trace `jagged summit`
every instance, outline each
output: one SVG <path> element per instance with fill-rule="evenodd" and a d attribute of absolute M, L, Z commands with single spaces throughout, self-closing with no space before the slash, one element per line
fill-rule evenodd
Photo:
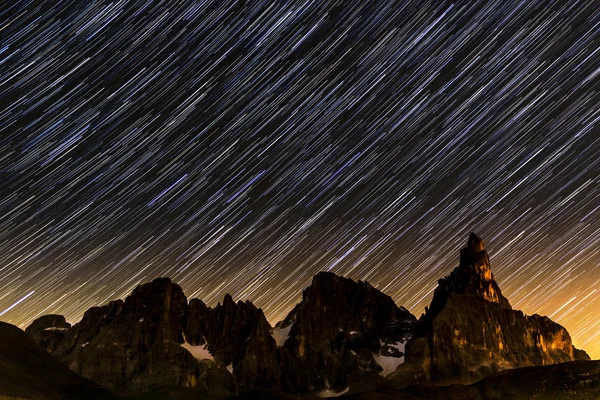
<path fill-rule="evenodd" d="M 294 393 L 304 393 L 324 391 L 343 392 L 356 381 L 369 376 L 385 375 L 391 372 L 404 360 L 403 348 L 417 319 L 404 308 L 397 306 L 391 297 L 379 291 L 367 282 L 357 281 L 328 272 L 320 272 L 313 277 L 311 285 L 303 291 L 302 300 L 274 330 L 274 336 L 279 344 L 282 369 L 282 382 L 285 390 Z"/>
<path fill-rule="evenodd" d="M 470 232 L 469 236 L 466 250 L 470 253 L 472 254 L 476 254 L 480 252 L 485 250 L 485 246 L 483 240 L 477 236 L 474 232 Z"/>
<path fill-rule="evenodd" d="M 227 303 L 234 303 L 233 298 L 229 293 L 226 293 L 224 297 L 223 304 L 224 306 Z"/>
<path fill-rule="evenodd" d="M 503 308 L 512 309 L 508 300 L 503 296 L 499 287 L 495 281 L 491 268 L 488 254 L 482 239 L 478 237 L 475 233 L 471 232 L 467 242 L 467 246 L 460 251 L 460 264 L 447 276 L 438 281 L 438 286 L 434 293 L 434 298 L 428 312 L 435 315 L 444 307 L 449 293 L 454 293 L 464 295 L 471 295 L 483 298 L 488 301 L 500 304 Z"/>
<path fill-rule="evenodd" d="M 423 382 L 438 384 L 472 383 L 500 370 L 530 366 L 553 364 L 589 358 L 584 352 L 573 347 L 569 333 L 565 329 L 548 318 L 537 315 L 527 316 L 510 306 L 494 279 L 484 242 L 474 233 L 470 233 L 466 247 L 460 251 L 460 264 L 447 276 L 439 280 L 430 307 L 417 323 L 412 337 L 406 346 L 406 362 L 392 375 L 395 381 L 407 385 Z"/>
<path fill-rule="evenodd" d="M 278 387 L 279 375 L 276 344 L 271 335 L 271 329 L 262 311 L 249 302 L 235 302 L 229 293 L 214 309 L 197 299 L 187 300 L 181 287 L 168 278 L 162 277 L 138 286 L 123 300 L 117 300 L 100 307 L 94 307 L 86 311 L 81 321 L 73 326 L 66 324 L 63 316 L 44 316 L 33 322 L 28 331 L 31 337 L 74 371 L 120 394 L 133 394 L 142 393 L 153 387 L 168 385 L 199 388 L 219 396 L 231 396 L 244 389 L 262 387 Z"/>

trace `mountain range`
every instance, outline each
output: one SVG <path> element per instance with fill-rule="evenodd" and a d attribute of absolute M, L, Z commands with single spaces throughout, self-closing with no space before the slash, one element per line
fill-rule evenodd
<path fill-rule="evenodd" d="M 23 332 L 7 323 L 0 326 L 0 398 L 228 398 L 303 398 L 345 396 L 358 399 L 417 398 L 464 399 L 527 398 L 546 394 L 555 398 L 600 398 L 600 362 L 592 361 L 584 351 L 575 348 L 566 329 L 548 318 L 537 315 L 528 316 L 512 308 L 494 278 L 483 241 L 472 232 L 460 254 L 460 263 L 449 275 L 439 280 L 430 305 L 419 319 L 367 282 L 355 281 L 327 272 L 318 273 L 302 294 L 302 299 L 282 321 L 271 327 L 262 311 L 250 302 L 234 301 L 229 294 L 214 308 L 197 299 L 187 299 L 180 286 L 163 277 L 137 287 L 127 298 L 89 309 L 80 321 L 72 326 L 60 315 L 46 315 L 37 319 Z"/>

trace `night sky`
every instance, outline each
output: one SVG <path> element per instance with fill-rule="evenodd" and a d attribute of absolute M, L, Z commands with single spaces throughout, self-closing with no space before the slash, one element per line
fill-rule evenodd
<path fill-rule="evenodd" d="M 575 344 L 600 359 L 600 9 L 598 1 L 300 1 L 74 1 L 3 1 L 0 11 L 0 319 L 24 327 L 42 314 L 59 313 L 76 323 L 88 308 L 128 295 L 135 286 L 159 276 L 170 276 L 188 295 L 215 305 L 229 292 L 237 300 L 251 299 L 273 324 L 287 315 L 317 271 L 326 270 L 371 283 L 418 316 L 430 301 L 438 279 L 452 271 L 471 230 L 485 240 L 496 279 L 515 309 L 549 316 L 569 329 Z"/>

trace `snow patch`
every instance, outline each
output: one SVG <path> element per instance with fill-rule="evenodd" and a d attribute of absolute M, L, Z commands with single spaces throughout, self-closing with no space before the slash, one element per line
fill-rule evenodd
<path fill-rule="evenodd" d="M 390 374 L 395 371 L 398 366 L 404 363 L 404 356 L 400 357 L 396 357 L 379 355 L 373 355 L 375 361 L 384 369 L 379 373 L 383 376 L 386 376 Z"/>
<path fill-rule="evenodd" d="M 349 392 L 349 387 L 347 387 L 347 388 L 340 392 L 336 392 L 330 389 L 327 389 L 317 393 L 317 396 L 321 398 L 325 398 L 338 397 Z"/>
<path fill-rule="evenodd" d="M 44 331 L 65 331 L 69 328 L 50 327 L 46 328 L 45 327 Z"/>
<path fill-rule="evenodd" d="M 226 368 L 229 372 L 233 374 L 233 365 L 231 364 L 229 364 Z"/>
<path fill-rule="evenodd" d="M 395 348 L 399 350 L 400 352 L 404 353 L 405 351 L 405 346 L 408 340 L 401 342 L 394 343 L 396 344 L 390 345 L 390 346 Z"/>
<path fill-rule="evenodd" d="M 276 341 L 277 347 L 282 347 L 287 339 L 289 338 L 291 327 L 292 329 L 293 323 L 292 323 L 286 327 L 282 328 L 278 327 L 273 328 L 271 334 L 275 341 Z"/>
<path fill-rule="evenodd" d="M 359 333 L 356 331 L 352 331 L 351 330 L 350 335 L 354 335 Z"/>
<path fill-rule="evenodd" d="M 384 345 L 382 346 L 395 348 L 404 354 L 400 357 L 389 356 L 378 354 L 373 354 L 374 360 L 384 369 L 379 373 L 383 376 L 387 376 L 396 370 L 398 366 L 404 363 L 405 358 L 404 356 L 405 346 L 408 340 L 390 344 Z"/>
<path fill-rule="evenodd" d="M 84 347 L 90 343 L 88 342 L 85 343 L 80 346 Z"/>
<path fill-rule="evenodd" d="M 184 348 L 194 356 L 198 360 L 202 360 L 206 359 L 214 361 L 214 358 L 207 348 L 207 344 L 206 339 L 204 344 L 195 346 L 188 343 L 185 337 L 185 334 L 183 334 L 184 343 L 179 346 Z"/>

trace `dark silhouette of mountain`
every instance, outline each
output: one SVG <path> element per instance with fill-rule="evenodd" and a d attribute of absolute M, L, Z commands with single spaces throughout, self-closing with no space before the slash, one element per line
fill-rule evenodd
<path fill-rule="evenodd" d="M 239 395 L 243 398 L 292 398 L 296 395 L 338 396 L 344 394 L 366 398 L 393 395 L 397 398 L 421 398 L 425 392 L 443 398 L 454 389 L 437 389 L 431 385 L 453 384 L 465 393 L 479 393 L 487 399 L 486 389 L 505 379 L 518 389 L 520 375 L 500 371 L 524 367 L 563 365 L 532 370 L 544 381 L 564 370 L 587 371 L 595 377 L 597 364 L 570 362 L 576 360 L 590 360 L 586 353 L 573 347 L 569 334 L 563 327 L 540 315 L 527 316 L 512 308 L 494 279 L 483 241 L 472 233 L 460 255 L 460 265 L 439 282 L 430 306 L 418 321 L 405 308 L 397 306 L 392 299 L 369 284 L 322 272 L 315 276 L 310 286 L 303 291 L 302 301 L 272 329 L 262 311 L 250 302 L 234 302 L 229 294 L 213 309 L 198 299 L 187 300 L 180 287 L 167 278 L 160 278 L 137 287 L 128 298 L 89 309 L 79 323 L 70 326 L 62 316 L 47 315 L 33 322 L 27 331 L 31 338 L 73 371 L 129 398 L 222 398 Z M 585 389 L 586 381 L 582 376 L 566 383 L 574 392 Z M 469 385 L 491 375 L 485 386 Z"/>
<path fill-rule="evenodd" d="M 403 360 L 403 348 L 417 319 L 404 308 L 397 306 L 392 299 L 366 282 L 357 282 L 329 273 L 321 272 L 314 277 L 311 286 L 304 290 L 302 300 L 275 329 L 279 334 L 284 388 L 293 393 L 301 393 L 327 391 L 338 393 L 348 389 L 350 383 L 393 371 Z"/>
<path fill-rule="evenodd" d="M 574 348 L 569 334 L 565 328 L 541 315 L 526 316 L 521 311 L 513 310 L 494 280 L 484 242 L 471 232 L 466 248 L 461 251 L 460 264 L 450 275 L 440 280 L 430 307 L 417 323 L 413 336 L 406 346 L 406 361 L 391 377 L 394 381 L 406 386 L 416 383 L 450 384 L 455 383 L 470 384 L 501 370 L 532 366 L 542 366 L 589 358 L 585 352 Z"/>
<path fill-rule="evenodd" d="M 160 278 L 136 288 L 129 297 L 87 311 L 80 322 L 69 328 L 61 316 L 44 316 L 33 322 L 27 331 L 40 344 L 74 371 L 120 394 L 133 395 L 163 386 L 195 387 L 218 396 L 228 396 L 258 388 L 282 389 L 296 393 L 320 392 L 324 394 L 347 390 L 350 382 L 363 382 L 368 379 L 374 380 L 393 371 L 403 360 L 403 345 L 407 341 L 416 320 L 406 309 L 396 306 L 392 299 L 365 282 L 357 282 L 328 273 L 320 273 L 315 277 L 311 286 L 304 291 L 302 302 L 275 328 L 271 328 L 262 311 L 249 302 L 235 302 L 228 294 L 222 303 L 211 309 L 198 299 L 187 300 L 180 287 L 166 278 Z"/>
<path fill-rule="evenodd" d="M 17 327 L 0 321 L 0 399 L 91 399 L 113 399 L 112 395 L 97 384 L 76 374 L 58 361 L 32 340 L 27 334 Z"/>

